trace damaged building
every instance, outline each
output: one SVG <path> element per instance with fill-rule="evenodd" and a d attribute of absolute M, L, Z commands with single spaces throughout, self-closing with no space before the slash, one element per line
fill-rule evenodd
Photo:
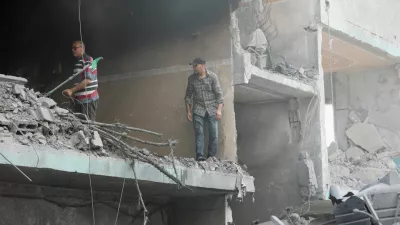
<path fill-rule="evenodd" d="M 28 2 L 16 1 L 3 8 L 2 32 L 4 60 L 0 64 L 0 110 L 0 138 L 1 162 L 0 189 L 1 199 L 0 216 L 2 224 L 174 224 L 230 224 L 245 225 L 269 221 L 272 215 L 287 219 L 289 211 L 301 214 L 309 201 L 328 198 L 330 183 L 346 185 L 357 190 L 397 168 L 389 157 L 396 155 L 400 143 L 397 122 L 400 66 L 395 65 L 400 55 L 395 33 L 379 22 L 364 21 L 360 14 L 347 10 L 361 6 L 376 18 L 380 16 L 369 1 L 276 0 L 180 1 L 139 0 L 118 2 L 85 0 L 48 2 L 37 0 Z M 198 55 L 207 60 L 207 67 L 218 75 L 224 96 L 224 108 L 219 130 L 219 147 L 216 161 L 195 162 L 193 125 L 187 121 L 184 94 L 192 68 L 187 64 Z M 59 90 L 47 97 L 43 95 L 69 77 L 73 66 L 71 43 L 82 38 L 88 53 L 94 57 L 105 57 L 99 64 L 99 106 L 95 123 L 90 123 L 67 110 L 70 102 Z M 334 109 L 335 142 L 326 147 L 325 104 L 331 104 Z M 292 219 L 304 223 L 303 219 L 291 214 Z M 383 6 L 388 11 L 393 12 L 390 6 Z M 395 22 L 397 16 L 390 14 Z"/>

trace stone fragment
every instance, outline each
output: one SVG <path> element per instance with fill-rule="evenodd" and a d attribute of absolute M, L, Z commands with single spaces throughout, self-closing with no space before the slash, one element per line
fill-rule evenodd
<path fill-rule="evenodd" d="M 89 148 L 89 138 L 87 138 L 82 130 L 77 132 L 72 136 L 71 140 L 72 144 L 72 145 L 76 147 L 76 148 L 81 150 L 85 150 Z"/>
<path fill-rule="evenodd" d="M 12 93 L 15 95 L 19 95 L 23 92 L 25 92 L 24 90 L 24 86 L 22 85 L 16 84 L 13 86 Z"/>
<path fill-rule="evenodd" d="M 13 113 L 16 114 L 18 113 L 18 108 L 14 109 Z"/>
<path fill-rule="evenodd" d="M 90 146 L 94 149 L 98 149 L 103 148 L 103 144 L 100 136 L 98 132 L 96 131 L 94 131 L 93 136 L 92 140 L 91 138 L 91 142 L 92 146 Z"/>
<path fill-rule="evenodd" d="M 55 106 L 56 106 L 56 102 L 52 99 L 46 97 L 43 97 L 39 98 L 39 103 L 40 101 L 41 105 L 47 108 L 51 108 Z"/>
<path fill-rule="evenodd" d="M 55 121 L 54 116 L 51 111 L 47 108 L 43 107 L 38 107 L 36 111 L 37 116 L 39 119 L 40 120 L 49 122 L 53 122 Z"/>
<path fill-rule="evenodd" d="M 375 126 L 372 124 L 358 123 L 360 124 L 356 124 L 349 128 L 346 132 L 347 137 L 351 139 L 356 145 L 361 147 L 367 151 L 371 153 L 381 150 L 385 148 L 385 146 Z"/>
<path fill-rule="evenodd" d="M 29 108 L 31 109 L 28 109 L 28 113 L 33 116 L 33 117 L 35 120 L 39 120 L 39 116 L 37 115 L 36 110 L 33 109 L 33 108 Z"/>
<path fill-rule="evenodd" d="M 346 154 L 347 158 L 354 158 L 359 157 L 363 155 L 364 155 L 364 151 L 361 149 L 355 146 L 353 146 L 346 150 Z"/>
<path fill-rule="evenodd" d="M 69 114 L 69 111 L 63 108 L 57 107 L 55 109 L 56 114 L 60 116 L 64 116 Z"/>
<path fill-rule="evenodd" d="M 21 144 L 25 145 L 29 145 L 30 141 L 29 141 L 28 137 L 24 136 L 19 136 L 18 140 Z"/>
<path fill-rule="evenodd" d="M 4 113 L 0 113 L 0 125 L 6 126 L 10 126 L 11 125 L 11 121 L 7 119 Z"/>
<path fill-rule="evenodd" d="M 361 120 L 355 111 L 350 111 L 348 117 L 353 124 L 361 123 Z"/>
<path fill-rule="evenodd" d="M 299 159 L 296 164 L 296 166 L 298 177 L 298 183 L 301 189 L 301 194 L 303 198 L 306 198 L 310 196 L 315 196 L 318 185 L 316 176 L 313 162 L 309 156 L 310 155 L 306 152 L 301 152 L 299 158 Z"/>
<path fill-rule="evenodd" d="M 331 165 L 330 168 L 330 172 L 336 175 L 340 175 L 342 177 L 350 177 L 350 169 L 344 166 L 336 165 Z"/>
<path fill-rule="evenodd" d="M 330 156 L 337 153 L 338 149 L 338 146 L 336 142 L 331 142 L 331 143 L 328 147 L 328 155 Z"/>
<path fill-rule="evenodd" d="M 39 133 L 35 133 L 33 136 L 33 139 L 41 144 L 47 144 L 47 142 L 46 138 L 43 134 Z"/>

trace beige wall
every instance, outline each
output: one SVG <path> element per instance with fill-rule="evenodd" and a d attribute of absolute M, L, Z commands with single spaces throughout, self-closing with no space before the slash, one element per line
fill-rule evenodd
<path fill-rule="evenodd" d="M 100 93 L 101 99 L 99 106 L 97 120 L 107 122 L 119 122 L 142 128 L 148 129 L 160 132 L 164 134 L 164 140 L 171 138 L 176 139 L 180 142 L 175 150 L 175 154 L 179 156 L 190 157 L 195 157 L 194 140 L 194 132 L 192 123 L 187 121 L 184 98 L 185 91 L 187 83 L 187 79 L 191 72 L 188 65 L 188 71 L 183 71 L 152 76 L 139 77 L 105 83 L 101 83 Z M 217 65 L 208 68 L 218 74 L 225 97 L 225 103 L 223 117 L 220 123 L 219 144 L 219 149 L 218 156 L 222 159 L 236 160 L 236 135 L 235 118 L 233 106 L 233 91 L 231 69 L 231 65 Z M 148 147 L 148 149 L 163 155 L 169 154 L 169 148 L 162 148 Z M 157 141 L 157 137 L 152 139 Z M 138 134 L 134 134 L 144 137 Z"/>

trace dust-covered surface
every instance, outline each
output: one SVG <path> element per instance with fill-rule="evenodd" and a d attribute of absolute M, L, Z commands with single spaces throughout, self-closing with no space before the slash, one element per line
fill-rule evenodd
<path fill-rule="evenodd" d="M 396 165 L 393 161 L 392 158 L 400 155 L 397 151 L 386 147 L 382 141 L 378 132 L 375 132 L 375 126 L 371 124 L 357 122 L 348 128 L 348 136 L 351 147 L 344 151 L 338 148 L 337 143 L 333 143 L 328 147 L 330 166 L 331 183 L 343 186 L 346 186 L 356 190 L 360 190 L 366 185 L 377 181 L 386 175 L 388 172 L 397 170 Z M 357 128 L 361 128 L 363 130 L 357 130 Z M 371 135 L 375 135 L 372 138 Z M 370 129 L 365 129 L 367 127 Z"/>
<path fill-rule="evenodd" d="M 109 156 L 125 158 L 132 158 L 159 166 L 178 166 L 203 170 L 244 175 L 249 175 L 237 164 L 230 161 L 222 161 L 216 158 L 210 158 L 206 161 L 202 162 L 197 162 L 191 158 L 184 158 L 158 155 L 145 149 L 139 149 L 128 144 L 121 147 L 124 143 L 119 143 L 118 140 L 123 140 L 122 136 L 129 134 L 132 130 L 126 129 L 126 132 L 122 132 L 125 126 L 108 124 L 107 128 L 103 126 L 91 124 L 81 120 L 70 111 L 59 107 L 52 99 L 44 97 L 39 92 L 26 88 L 22 85 L 9 82 L 0 82 L 0 143 L 20 144 L 32 146 L 39 151 L 41 146 L 49 146 L 55 149 L 68 149 L 76 151 L 89 151 L 93 154 L 104 157 Z M 137 139 L 141 141 L 154 145 L 164 146 L 173 148 L 177 142 L 172 140 L 168 143 L 161 143 Z M 104 134 L 100 132 L 108 129 L 116 132 L 120 135 L 113 135 L 108 132 Z M 162 134 L 154 133 L 158 135 Z"/>

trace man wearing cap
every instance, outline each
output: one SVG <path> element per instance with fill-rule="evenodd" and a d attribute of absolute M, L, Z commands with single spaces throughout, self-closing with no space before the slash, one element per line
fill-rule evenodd
<path fill-rule="evenodd" d="M 206 62 L 200 58 L 195 58 L 191 64 L 194 72 L 188 79 L 188 83 L 186 91 L 185 99 L 187 111 L 187 119 L 193 122 L 195 132 L 196 160 L 201 161 L 205 161 L 204 152 L 204 127 L 206 123 L 208 124 L 209 138 L 208 154 L 207 158 L 211 157 L 215 157 L 218 147 L 218 122 L 222 117 L 223 100 L 223 95 L 217 75 L 206 68 Z"/>

